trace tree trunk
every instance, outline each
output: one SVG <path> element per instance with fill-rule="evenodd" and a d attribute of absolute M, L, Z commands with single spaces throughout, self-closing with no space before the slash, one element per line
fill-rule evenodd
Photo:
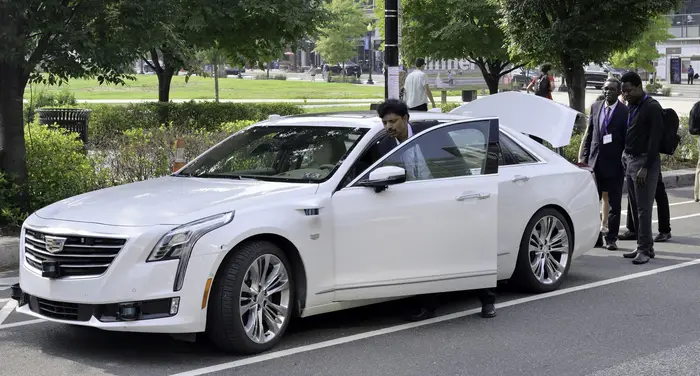
<path fill-rule="evenodd" d="M 215 82 L 215 99 L 218 104 L 219 100 L 219 68 L 218 64 L 214 64 L 213 68 L 214 72 Z"/>
<path fill-rule="evenodd" d="M 24 135 L 23 102 L 24 91 L 28 80 L 28 76 L 24 67 L 3 61 L 0 65 L 0 171 L 6 174 L 8 179 L 22 188 L 19 195 L 15 197 L 17 205 L 25 212 L 30 211 L 27 185 L 26 145 Z"/>
<path fill-rule="evenodd" d="M 574 63 L 569 61 L 563 61 L 564 70 L 566 83 L 568 88 L 569 102 L 570 107 L 582 113 L 585 113 L 585 94 L 584 71 L 583 64 Z M 577 123 L 577 127 L 581 128 L 585 127 L 585 118 L 581 117 Z"/>
<path fill-rule="evenodd" d="M 172 79 L 174 75 L 175 71 L 173 67 L 169 67 L 167 66 L 157 73 L 158 81 L 159 102 L 169 102 L 169 96 L 171 85 Z"/>
<path fill-rule="evenodd" d="M 500 71 L 495 73 L 489 70 L 486 62 L 481 59 L 478 59 L 473 62 L 479 68 L 481 72 L 485 82 L 489 90 L 490 94 L 497 94 L 499 89 Z"/>

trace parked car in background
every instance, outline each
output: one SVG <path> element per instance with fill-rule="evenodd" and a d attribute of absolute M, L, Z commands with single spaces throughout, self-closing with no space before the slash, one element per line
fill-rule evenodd
<path fill-rule="evenodd" d="M 536 77 L 540 74 L 537 71 L 533 70 L 518 69 L 513 72 L 512 77 L 512 81 L 523 88 L 527 87 L 534 77 Z"/>
<path fill-rule="evenodd" d="M 344 69 L 346 76 L 354 76 L 358 78 L 362 75 L 362 68 L 357 64 L 349 60 L 345 62 L 344 67 L 339 64 L 335 65 L 329 65 L 329 69 L 333 75 L 342 75 Z"/>
<path fill-rule="evenodd" d="M 611 74 L 618 79 L 623 75 L 617 71 L 611 71 L 610 67 L 603 66 L 594 64 L 591 64 L 585 67 L 584 78 L 584 87 L 593 86 L 598 90 L 602 89 L 602 88 L 610 73 Z"/>

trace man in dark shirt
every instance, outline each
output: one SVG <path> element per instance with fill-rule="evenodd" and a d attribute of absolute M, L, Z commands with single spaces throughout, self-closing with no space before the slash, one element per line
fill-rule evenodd
<path fill-rule="evenodd" d="M 629 198 L 633 211 L 637 213 L 637 247 L 634 251 L 624 254 L 624 258 L 633 258 L 633 264 L 645 264 L 656 255 L 653 248 L 654 242 L 652 235 L 652 211 L 655 193 L 660 173 L 660 160 L 659 149 L 664 127 L 662 108 L 659 103 L 644 92 L 641 79 L 636 72 L 628 72 L 621 77 L 622 87 L 622 93 L 629 106 L 628 127 L 625 140 L 625 147 L 622 159 L 624 167 Z"/>

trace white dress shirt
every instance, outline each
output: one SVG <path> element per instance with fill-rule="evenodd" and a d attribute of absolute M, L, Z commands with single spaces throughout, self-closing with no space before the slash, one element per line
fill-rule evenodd
<path fill-rule="evenodd" d="M 432 176 L 426 162 L 419 145 L 415 142 L 412 147 L 410 147 L 403 151 L 401 157 L 407 173 L 407 180 L 424 180 L 431 179 Z M 410 124 L 407 124 L 408 134 L 408 138 L 412 137 L 414 133 Z M 397 146 L 402 143 L 396 138 Z"/>

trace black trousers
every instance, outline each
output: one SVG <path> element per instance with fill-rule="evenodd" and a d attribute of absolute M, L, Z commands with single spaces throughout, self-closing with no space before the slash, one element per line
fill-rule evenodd
<path fill-rule="evenodd" d="M 660 180 L 661 172 L 660 159 L 657 157 L 647 171 L 646 183 L 642 186 L 636 184 L 636 178 L 637 174 L 643 166 L 645 161 L 645 156 L 634 156 L 624 153 L 622 158 L 625 169 L 629 200 L 631 204 L 632 212 L 627 215 L 632 214 L 637 232 L 637 252 L 649 254 L 653 249 L 654 243 L 652 233 L 652 210 L 655 197 L 655 191 L 658 190 L 658 181 Z"/>
<path fill-rule="evenodd" d="M 608 203 L 609 207 L 608 218 L 608 232 L 605 237 L 606 242 L 609 243 L 617 241 L 620 227 L 621 218 L 622 187 L 623 189 L 624 176 L 621 175 L 617 178 L 598 178 L 596 175 L 599 197 L 600 200 L 603 192 L 608 192 Z"/>
<path fill-rule="evenodd" d="M 671 233 L 670 218 L 670 209 L 668 196 L 660 173 L 655 193 L 655 201 L 657 205 L 658 223 L 658 233 Z M 627 210 L 628 214 L 626 220 L 626 226 L 628 230 L 633 233 L 637 233 L 637 229 L 634 218 L 637 218 L 638 214 L 635 207 L 633 208 L 629 199 L 628 200 L 628 205 Z"/>
<path fill-rule="evenodd" d="M 409 110 L 416 111 L 428 111 L 428 104 L 426 103 L 423 104 L 412 108 L 409 108 Z"/>

